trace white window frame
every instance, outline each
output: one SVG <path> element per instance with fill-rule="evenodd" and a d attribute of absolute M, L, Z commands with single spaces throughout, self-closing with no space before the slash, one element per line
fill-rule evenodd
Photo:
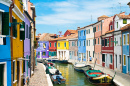
<path fill-rule="evenodd" d="M 13 71 L 15 71 L 14 74 L 14 79 L 13 83 L 16 83 L 17 81 L 15 76 L 16 74 L 16 70 L 15 72 L 16 68 L 16 61 L 14 59 L 13 62 L 15 62 L 15 66 Z"/>

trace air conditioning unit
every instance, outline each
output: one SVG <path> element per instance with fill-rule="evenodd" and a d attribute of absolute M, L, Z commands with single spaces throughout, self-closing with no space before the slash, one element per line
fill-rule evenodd
<path fill-rule="evenodd" d="M 2 35 L 0 35 L 0 45 L 6 45 L 6 36 Z"/>

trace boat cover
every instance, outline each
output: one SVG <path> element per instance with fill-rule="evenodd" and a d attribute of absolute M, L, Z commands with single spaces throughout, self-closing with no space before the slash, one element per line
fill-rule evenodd
<path fill-rule="evenodd" d="M 59 76 L 62 80 L 63 78 L 64 77 L 60 75 L 54 75 L 52 76 L 54 80 L 55 79 L 56 79 L 57 76 Z"/>

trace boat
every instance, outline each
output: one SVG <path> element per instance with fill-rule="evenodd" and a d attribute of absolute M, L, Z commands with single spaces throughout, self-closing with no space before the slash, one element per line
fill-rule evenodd
<path fill-rule="evenodd" d="M 51 76 L 55 74 L 57 70 L 58 71 L 60 71 L 53 66 L 50 66 L 48 67 L 49 73 Z M 60 75 L 63 75 L 61 74 L 63 73 L 59 72 Z"/>
<path fill-rule="evenodd" d="M 112 84 L 113 80 L 113 77 L 108 74 L 106 74 L 102 72 L 99 70 L 87 70 L 85 71 L 84 72 L 84 73 L 86 77 L 89 81 L 91 83 L 97 85 L 104 86 L 108 86 L 108 85 Z"/>
<path fill-rule="evenodd" d="M 86 65 L 85 63 L 77 63 L 74 65 L 74 69 L 79 72 L 84 72 L 84 70 L 91 70 L 92 69 L 90 65 Z"/>
<path fill-rule="evenodd" d="M 60 63 L 68 64 L 68 60 L 58 60 L 59 64 Z"/>
<path fill-rule="evenodd" d="M 51 79 L 54 84 L 60 84 L 65 83 L 66 80 L 65 79 L 62 75 L 61 76 L 59 70 L 57 70 L 55 74 L 51 76 Z"/>

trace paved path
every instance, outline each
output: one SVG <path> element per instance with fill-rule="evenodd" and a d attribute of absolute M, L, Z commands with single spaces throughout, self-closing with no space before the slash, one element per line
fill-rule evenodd
<path fill-rule="evenodd" d="M 37 67 L 35 69 L 34 74 L 30 79 L 30 81 L 29 86 L 48 86 L 47 78 L 45 72 L 44 68 L 42 63 L 37 63 Z M 25 86 L 27 86 L 26 84 Z"/>

